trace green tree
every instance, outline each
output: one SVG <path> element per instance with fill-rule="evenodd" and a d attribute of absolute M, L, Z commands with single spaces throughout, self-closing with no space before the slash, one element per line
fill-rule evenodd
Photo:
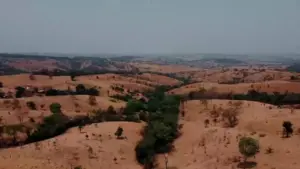
<path fill-rule="evenodd" d="M 62 113 L 61 110 L 61 105 L 58 103 L 52 103 L 49 107 L 51 112 L 54 114 Z"/>
<path fill-rule="evenodd" d="M 258 141 L 250 137 L 244 137 L 240 139 L 239 144 L 239 151 L 244 157 L 244 162 L 246 162 L 247 158 L 251 157 L 256 155 L 256 154 L 259 150 L 259 145 Z"/>
<path fill-rule="evenodd" d="M 115 133 L 115 137 L 116 135 L 118 139 L 122 136 L 123 132 L 123 128 L 119 126 Z"/>

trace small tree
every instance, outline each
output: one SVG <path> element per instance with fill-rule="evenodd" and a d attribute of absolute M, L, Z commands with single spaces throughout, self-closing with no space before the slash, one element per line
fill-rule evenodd
<path fill-rule="evenodd" d="M 3 82 L 0 82 L 0 88 L 3 88 Z"/>
<path fill-rule="evenodd" d="M 289 137 L 291 133 L 292 135 L 293 132 L 293 127 L 292 129 L 293 124 L 289 121 L 284 121 L 282 127 L 283 125 L 283 135 L 284 133 L 285 137 Z"/>
<path fill-rule="evenodd" d="M 259 145 L 258 141 L 250 137 L 244 137 L 240 139 L 239 144 L 239 151 L 244 157 L 244 162 L 246 162 L 247 158 L 251 157 L 256 155 L 256 154 L 259 150 Z"/>
<path fill-rule="evenodd" d="M 115 137 L 116 135 L 119 140 L 122 135 L 123 133 L 123 128 L 119 126 L 116 132 L 115 133 Z"/>
<path fill-rule="evenodd" d="M 49 107 L 51 112 L 54 114 L 62 113 L 61 110 L 61 105 L 58 103 L 52 103 Z"/>

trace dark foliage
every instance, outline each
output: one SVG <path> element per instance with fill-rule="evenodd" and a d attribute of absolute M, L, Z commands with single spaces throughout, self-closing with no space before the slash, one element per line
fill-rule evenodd
<path fill-rule="evenodd" d="M 122 100 L 128 102 L 128 101 L 133 99 L 131 95 L 128 94 L 124 95 L 120 95 L 116 94 L 118 95 L 114 95 L 110 97 L 120 100 Z"/>
<path fill-rule="evenodd" d="M 61 105 L 58 103 L 52 103 L 49 107 L 50 111 L 54 114 L 61 114 L 62 113 L 61 110 Z"/>
<path fill-rule="evenodd" d="M 25 93 L 25 88 L 23 87 L 19 86 L 15 88 L 16 92 L 15 96 L 16 98 L 20 98 L 23 97 L 24 91 Z"/>
<path fill-rule="evenodd" d="M 172 148 L 172 142 L 177 138 L 178 134 L 178 118 L 179 110 L 180 98 L 176 96 L 166 96 L 164 93 L 165 89 L 163 86 L 162 88 L 158 88 L 152 93 L 147 94 L 150 99 L 146 106 L 146 110 L 145 111 L 149 112 L 148 121 L 148 125 L 144 129 L 144 135 L 143 139 L 137 145 L 135 149 L 137 161 L 144 165 L 153 165 L 154 159 L 155 154 L 169 152 Z"/>
<path fill-rule="evenodd" d="M 0 88 L 3 88 L 3 82 L 0 82 Z"/>

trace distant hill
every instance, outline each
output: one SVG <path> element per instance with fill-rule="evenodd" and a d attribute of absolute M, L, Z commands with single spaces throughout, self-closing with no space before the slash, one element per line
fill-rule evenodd
<path fill-rule="evenodd" d="M 105 71 L 129 71 L 136 70 L 136 68 L 124 62 L 137 58 L 135 56 L 115 57 L 110 58 L 90 57 L 77 56 L 75 57 L 64 57 L 45 55 L 23 54 L 12 54 L 0 53 L 0 75 L 6 75 L 22 73 L 27 72 L 34 72 L 44 70 L 55 70 L 67 72 L 74 71 L 92 72 Z"/>
<path fill-rule="evenodd" d="M 300 63 L 298 62 L 299 63 L 295 63 L 288 67 L 287 68 L 288 71 L 295 72 L 300 72 Z"/>

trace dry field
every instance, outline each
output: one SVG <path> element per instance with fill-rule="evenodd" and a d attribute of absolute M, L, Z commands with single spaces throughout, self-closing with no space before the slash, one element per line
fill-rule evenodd
<path fill-rule="evenodd" d="M 143 126 L 141 123 L 115 122 L 105 122 L 107 123 L 92 124 L 84 127 L 80 133 L 77 127 L 69 130 L 64 134 L 54 138 L 20 147 L 6 149 L 0 150 L 0 169 L 73 169 L 78 166 L 80 166 L 84 169 L 116 169 L 114 168 L 123 169 L 142 169 L 135 161 L 135 156 L 134 149 L 136 144 L 141 138 L 139 132 Z M 120 125 L 124 130 L 124 134 L 128 139 L 116 139 L 114 133 Z"/>
<path fill-rule="evenodd" d="M 229 84 L 208 83 L 208 82 L 199 83 L 195 83 L 180 87 L 169 91 L 170 94 L 187 94 L 192 91 L 198 91 L 203 88 L 207 90 L 212 90 L 216 92 L 223 93 L 229 93 L 231 92 L 236 94 L 247 93 L 248 91 L 253 89 L 260 92 L 265 92 L 270 93 L 277 92 L 284 93 L 287 91 L 289 92 L 300 93 L 300 84 L 299 82 L 279 81 L 267 81 L 265 82 L 249 83 Z"/>
<path fill-rule="evenodd" d="M 61 105 L 61 109 L 64 114 L 68 116 L 85 115 L 89 113 L 93 110 L 101 109 L 106 110 L 109 106 L 113 106 L 116 110 L 117 109 L 124 107 L 126 103 L 122 101 L 106 97 L 96 97 L 96 102 L 97 104 L 93 106 L 89 104 L 89 97 L 85 95 L 80 95 L 76 96 L 56 96 L 38 97 L 36 96 L 27 98 L 11 99 L 0 99 L 0 111 L 3 124 L 19 124 L 21 120 L 21 122 L 28 122 L 31 118 L 37 121 L 42 120 L 42 118 L 51 114 L 49 107 L 52 103 L 58 103 Z M 35 102 L 37 110 L 32 110 L 27 107 L 26 103 L 30 101 Z M 19 103 L 19 108 L 17 108 L 15 101 L 17 100 Z"/>
<path fill-rule="evenodd" d="M 238 117 L 239 121 L 237 126 L 233 128 L 228 128 L 224 127 L 222 121 L 217 121 L 215 124 L 211 119 L 211 113 L 213 109 L 221 111 L 220 107 L 226 109 L 229 105 L 229 101 L 223 100 L 209 100 L 206 105 L 199 100 L 185 102 L 183 108 L 185 112 L 185 116 L 181 118 L 180 123 L 184 125 L 181 131 L 182 135 L 175 141 L 175 151 L 169 154 L 168 159 L 168 165 L 172 168 L 196 169 L 200 168 L 207 169 L 236 169 L 238 168 L 241 155 L 238 149 L 238 140 L 243 136 L 250 136 L 257 139 L 260 144 L 260 152 L 253 158 L 248 159 L 248 161 L 257 163 L 256 168 L 263 169 L 298 169 L 300 164 L 297 157 L 300 155 L 299 130 L 295 131 L 295 135 L 290 138 L 282 138 L 282 125 L 283 121 L 288 120 L 292 122 L 295 130 L 300 127 L 297 122 L 300 120 L 300 110 L 280 109 L 273 106 L 256 102 L 250 102 L 244 101 L 240 108 Z M 164 167 L 164 156 L 159 156 L 159 164 L 161 169 Z M 209 119 L 210 123 L 205 127 L 204 119 Z M 272 148 L 273 152 L 266 151 L 268 148 Z"/>

